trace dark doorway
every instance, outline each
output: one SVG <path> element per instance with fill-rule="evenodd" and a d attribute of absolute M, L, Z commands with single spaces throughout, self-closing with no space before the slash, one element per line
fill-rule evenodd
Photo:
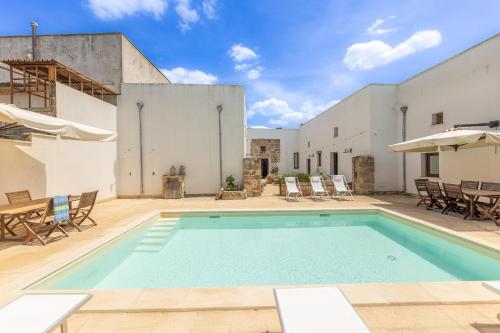
<path fill-rule="evenodd" d="M 262 178 L 266 178 L 268 176 L 269 172 L 269 159 L 263 159 L 265 158 L 261 159 L 261 174 Z"/>
<path fill-rule="evenodd" d="M 311 160 L 309 157 L 307 160 L 307 174 L 311 174 Z"/>
<path fill-rule="evenodd" d="M 338 173 L 338 153 L 336 152 L 331 152 L 330 155 L 330 174 L 333 175 L 337 175 Z"/>

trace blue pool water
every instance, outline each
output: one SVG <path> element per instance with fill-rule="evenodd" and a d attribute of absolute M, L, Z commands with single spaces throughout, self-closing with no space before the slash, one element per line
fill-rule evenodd
<path fill-rule="evenodd" d="M 128 233 L 127 235 L 52 275 L 38 284 L 33 288 L 60 289 L 162 288 L 261 285 L 324 284 L 345 283 L 446 281 L 457 280 L 485 280 L 500 279 L 500 257 L 492 251 L 478 249 L 463 242 L 433 234 L 400 219 L 372 211 L 359 213 L 335 213 L 321 214 L 312 212 L 247 215 L 243 213 L 212 216 L 195 216 L 156 220 Z"/>

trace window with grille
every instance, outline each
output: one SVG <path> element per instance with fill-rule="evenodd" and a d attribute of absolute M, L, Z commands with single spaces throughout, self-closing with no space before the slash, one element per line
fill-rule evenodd
<path fill-rule="evenodd" d="M 267 146 L 260 146 L 260 153 L 266 153 L 267 148 L 265 147 Z"/>
<path fill-rule="evenodd" d="M 440 112 L 432 114 L 432 125 L 444 124 L 444 114 L 443 112 Z"/>

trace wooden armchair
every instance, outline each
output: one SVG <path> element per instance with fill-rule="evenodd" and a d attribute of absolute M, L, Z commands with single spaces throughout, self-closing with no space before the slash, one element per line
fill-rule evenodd
<path fill-rule="evenodd" d="M 69 224 L 74 227 L 79 231 L 82 231 L 81 225 L 87 220 L 89 220 L 93 226 L 97 226 L 97 223 L 90 216 L 95 204 L 98 192 L 99 191 L 90 192 L 82 193 L 79 201 L 78 206 L 70 211 L 70 220 Z"/>

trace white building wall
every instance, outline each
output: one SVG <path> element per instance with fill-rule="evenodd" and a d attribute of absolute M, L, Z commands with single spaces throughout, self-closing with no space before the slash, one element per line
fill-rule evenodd
<path fill-rule="evenodd" d="M 374 186 L 376 191 L 396 191 L 400 190 L 400 179 L 394 176 L 398 174 L 398 155 L 388 150 L 387 146 L 398 141 L 398 114 L 399 110 L 395 105 L 397 97 L 397 85 L 370 85 L 371 100 L 370 107 L 371 115 L 370 119 L 371 123 L 370 125 L 371 155 L 373 155 L 375 160 L 375 182 Z"/>
<path fill-rule="evenodd" d="M 400 84 L 398 95 L 398 110 L 401 105 L 408 105 L 407 118 L 407 140 L 441 132 L 457 124 L 472 123 L 480 123 L 500 119 L 500 34 Z M 462 179 L 470 179 L 500 181 L 500 173 L 491 170 L 500 170 L 500 153 L 493 148 L 470 151 L 464 151 L 445 153 L 441 154 L 440 163 L 440 180 L 447 182 L 456 182 Z M 409 192 L 415 192 L 414 179 L 423 176 L 421 153 L 407 153 L 407 184 Z M 444 125 L 432 125 L 432 114 L 437 112 L 444 112 Z M 402 117 L 399 113 L 398 132 L 401 133 Z M 402 179 L 402 168 L 399 167 L 399 178 Z M 400 135 L 397 141 L 401 141 Z"/>
<path fill-rule="evenodd" d="M 143 151 L 144 195 L 159 196 L 162 191 L 161 176 L 168 173 L 172 164 L 178 169 L 181 164 L 186 167 L 186 194 L 205 194 L 218 192 L 219 186 L 219 141 L 217 104 L 223 105 L 222 126 L 223 182 L 228 175 L 233 175 L 238 181 L 242 181 L 242 160 L 245 150 L 245 128 L 244 89 L 240 86 L 206 85 L 144 84 L 122 84 L 122 94 L 118 99 L 119 116 L 118 121 L 118 132 L 123 134 L 118 137 L 118 159 L 119 163 L 118 196 L 136 196 L 140 194 L 139 119 L 136 103 L 140 101 L 144 102 L 143 115 Z"/>
<path fill-rule="evenodd" d="M 301 172 L 306 172 L 306 162 L 307 158 L 311 158 L 311 174 L 322 173 L 326 175 L 331 174 L 330 165 L 330 152 L 338 152 L 338 173 L 345 175 L 350 181 L 352 178 L 352 157 L 360 155 L 368 155 L 372 153 L 370 141 L 371 137 L 371 122 L 370 118 L 371 96 L 371 86 L 368 86 L 345 99 L 306 123 L 299 128 L 299 136 L 300 168 Z M 322 150 L 322 167 L 318 169 L 316 151 Z M 339 128 L 338 133 L 338 137 L 334 138 L 334 126 Z M 352 149 L 352 153 L 344 151 Z"/>
<path fill-rule="evenodd" d="M 278 164 L 279 174 L 287 174 L 299 172 L 294 167 L 293 153 L 298 152 L 298 129 L 271 129 L 251 128 L 247 128 L 247 150 L 248 152 L 252 139 L 280 139 L 280 161 Z"/>
<path fill-rule="evenodd" d="M 28 189 L 34 198 L 38 198 L 64 194 L 77 194 L 87 191 L 99 190 L 98 200 L 102 200 L 116 197 L 116 142 L 88 142 L 62 139 L 47 135 L 33 134 L 31 142 L 8 140 L 0 140 L 0 153 L 2 160 L 0 167 L 0 203 L 6 203 L 6 198 L 3 193 Z M 110 130 L 116 131 L 116 107 L 63 85 L 57 84 L 57 104 L 58 117 Z"/>

